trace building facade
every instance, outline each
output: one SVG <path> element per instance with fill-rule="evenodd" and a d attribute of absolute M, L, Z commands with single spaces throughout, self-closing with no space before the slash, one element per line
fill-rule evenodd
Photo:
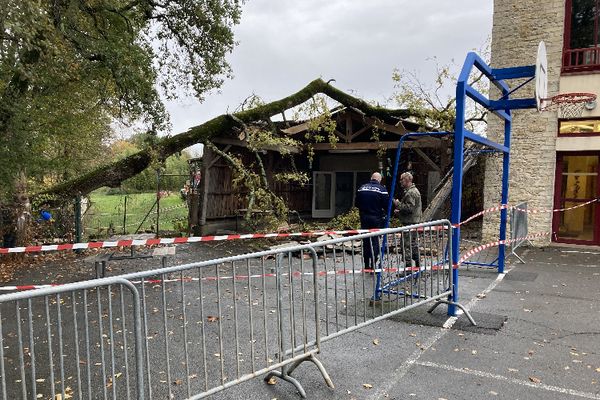
<path fill-rule="evenodd" d="M 513 114 L 509 192 L 509 204 L 527 202 L 530 209 L 570 208 L 600 198 L 600 108 L 594 101 L 579 105 L 575 115 L 567 116 L 563 107 L 540 113 L 535 110 L 516 110 Z M 538 44 L 542 40 L 546 43 L 548 62 L 548 96 L 576 92 L 589 92 L 600 95 L 600 4 L 597 0 L 495 0 L 494 5 L 494 21 L 492 35 L 491 64 L 493 68 L 531 65 L 535 63 Z M 529 232 L 552 232 L 544 244 L 551 242 L 600 245 L 600 201 L 565 212 L 529 214 Z M 485 206 L 500 204 L 501 160 L 490 156 L 486 162 L 484 196 Z M 486 217 L 482 235 L 488 240 L 498 236 L 499 217 L 495 215 Z M 497 140 L 503 133 L 501 121 L 491 120 L 488 127 L 488 136 Z M 526 85 L 519 93 L 518 97 L 534 97 L 533 85 Z M 516 85 L 522 82 L 511 82 Z"/>

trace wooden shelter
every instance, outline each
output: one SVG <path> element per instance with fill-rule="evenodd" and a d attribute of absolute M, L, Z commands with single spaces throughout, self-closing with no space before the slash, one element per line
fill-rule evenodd
<path fill-rule="evenodd" d="M 276 124 L 279 132 L 297 140 L 301 145 L 295 148 L 288 148 L 293 155 L 284 157 L 276 147 L 262 149 L 265 171 L 273 191 L 285 200 L 289 208 L 306 217 L 319 218 L 330 218 L 348 211 L 354 204 L 354 195 L 358 187 L 369 180 L 372 171 L 380 171 L 384 176 L 384 182 L 391 180 L 392 165 L 399 140 L 405 133 L 419 131 L 419 126 L 410 121 L 393 118 L 383 120 L 366 115 L 360 110 L 349 107 L 340 107 L 331 111 L 331 116 L 336 122 L 335 134 L 338 142 L 332 145 L 328 142 L 310 143 L 306 138 L 310 128 L 308 120 L 295 123 L 281 122 Z M 224 158 L 205 146 L 202 163 L 202 180 L 197 194 L 198 208 L 190 216 L 190 224 L 197 227 L 196 233 L 207 234 L 219 228 L 235 229 L 237 220 L 247 207 L 246 195 L 233 187 L 233 171 Z M 450 157 L 447 140 L 425 137 L 406 141 L 402 152 L 401 171 L 411 170 L 415 176 L 415 182 L 422 194 L 425 205 L 449 163 Z M 247 148 L 247 142 L 233 131 L 231 135 L 214 137 L 211 141 L 220 151 L 233 152 L 245 162 L 252 163 L 255 157 Z M 310 184 L 302 186 L 297 184 L 273 182 L 273 174 L 291 169 L 292 159 L 298 171 L 306 172 L 310 179 Z M 306 150 L 308 146 L 312 146 L 315 156 L 309 161 Z"/>

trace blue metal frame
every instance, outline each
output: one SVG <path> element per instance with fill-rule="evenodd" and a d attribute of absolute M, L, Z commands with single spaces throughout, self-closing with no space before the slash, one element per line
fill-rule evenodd
<path fill-rule="evenodd" d="M 501 204 L 507 204 L 512 120 L 511 110 L 536 108 L 536 98 L 523 98 L 511 99 L 510 96 L 524 85 L 524 83 L 511 90 L 505 80 L 511 79 L 528 78 L 525 83 L 530 82 L 535 76 L 535 65 L 493 69 L 479 56 L 472 52 L 467 55 L 457 82 L 456 93 L 456 114 L 454 140 L 453 182 L 451 200 L 452 209 L 450 221 L 454 227 L 451 250 L 452 254 L 451 258 L 456 264 L 460 258 L 460 227 L 462 199 L 464 152 L 465 139 L 487 147 L 492 151 L 502 153 L 503 157 Z M 481 105 L 501 118 L 504 122 L 504 138 L 503 143 L 498 143 L 465 129 L 465 118 L 467 97 Z M 427 132 L 425 133 L 410 133 L 403 136 L 400 140 L 397 149 L 385 227 L 388 227 L 392 212 L 402 145 L 406 139 L 411 137 L 448 135 L 448 132 Z M 502 95 L 499 100 L 491 100 L 468 83 L 469 76 L 475 68 L 482 73 L 501 91 Z M 452 273 L 453 282 L 452 293 L 448 307 L 448 315 L 456 315 L 456 304 L 459 300 L 458 267 Z M 503 273 L 505 266 L 505 245 L 501 244 L 499 248 L 498 259 L 491 263 L 468 262 L 467 264 L 497 267 L 498 273 Z M 499 240 L 503 243 L 506 239 L 507 210 L 502 208 L 500 215 Z M 391 287 L 401 281 L 386 284 L 386 288 L 381 288 L 381 272 L 377 272 L 375 299 L 379 299 L 383 292 L 392 291 Z M 387 244 L 385 237 L 380 254 L 380 264 Z"/>

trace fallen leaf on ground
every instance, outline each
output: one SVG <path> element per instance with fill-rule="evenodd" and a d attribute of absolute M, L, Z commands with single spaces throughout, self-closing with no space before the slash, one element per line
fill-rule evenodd
<path fill-rule="evenodd" d="M 379 339 L 378 340 L 377 338 L 373 340 L 373 344 L 375 345 L 379 345 L 380 344 Z"/>
<path fill-rule="evenodd" d="M 370 384 L 366 383 L 367 384 L 363 384 L 363 387 L 367 389 L 370 389 L 374 387 Z"/>
<path fill-rule="evenodd" d="M 213 316 L 208 316 L 207 319 L 208 322 L 215 322 L 219 320 L 219 317 Z"/>
<path fill-rule="evenodd" d="M 529 376 L 529 380 L 534 383 L 541 383 L 541 379 L 533 376 Z"/>
<path fill-rule="evenodd" d="M 267 380 L 267 384 L 270 385 L 275 385 L 277 381 L 275 377 L 273 376 L 272 376 Z"/>

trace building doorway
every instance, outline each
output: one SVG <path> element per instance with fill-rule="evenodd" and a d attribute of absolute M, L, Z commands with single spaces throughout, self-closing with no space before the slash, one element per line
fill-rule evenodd
<path fill-rule="evenodd" d="M 555 193 L 555 208 L 569 208 L 595 199 L 600 198 L 600 152 L 557 153 L 557 159 Z M 553 216 L 553 222 L 554 242 L 594 245 L 600 245 L 600 203 L 593 203 L 586 206 L 563 212 L 556 212 Z"/>
<path fill-rule="evenodd" d="M 368 182 L 372 172 L 366 171 L 313 171 L 313 190 L 312 213 L 312 218 L 331 218 L 349 211 L 354 205 L 356 190 L 363 184 Z"/>

